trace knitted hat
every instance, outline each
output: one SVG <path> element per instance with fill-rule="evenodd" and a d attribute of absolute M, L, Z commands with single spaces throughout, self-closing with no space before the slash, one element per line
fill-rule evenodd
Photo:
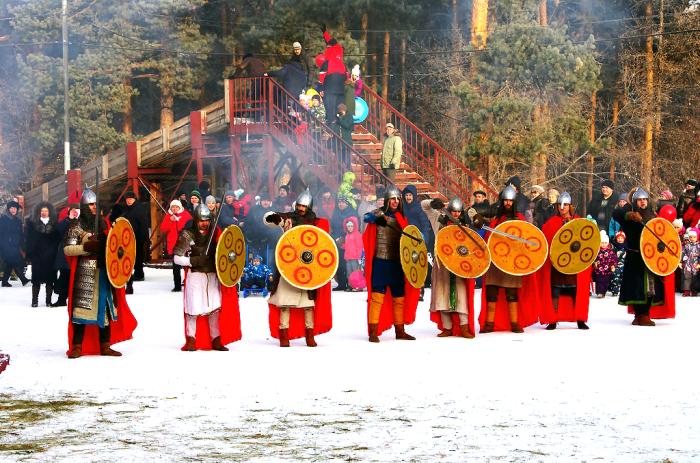
<path fill-rule="evenodd" d="M 621 237 L 624 239 L 622 240 L 626 239 L 626 234 L 622 231 L 618 231 L 615 235 L 614 237 L 616 241 Z"/>
<path fill-rule="evenodd" d="M 543 187 L 539 185 L 533 185 L 531 188 L 531 192 L 535 192 L 535 191 L 539 194 L 543 194 L 544 192 L 545 191 Z"/>
<path fill-rule="evenodd" d="M 18 209 L 19 211 L 20 207 L 20 206 L 18 202 L 13 200 L 11 200 L 7 202 L 7 210 L 8 210 L 12 207 L 14 207 Z"/>
<path fill-rule="evenodd" d="M 297 41 L 296 40 L 293 44 L 293 49 L 301 49 L 302 47 L 301 43 Z"/>
<path fill-rule="evenodd" d="M 136 198 L 136 194 L 132 191 L 128 191 L 124 194 L 124 198 L 127 199 L 131 198 L 135 199 Z"/>
<path fill-rule="evenodd" d="M 673 195 L 672 192 L 668 190 L 665 190 L 660 193 L 660 199 L 665 200 L 669 200 L 673 199 Z"/>
<path fill-rule="evenodd" d="M 609 187 L 609 188 L 614 190 L 614 182 L 610 180 L 604 180 L 601 184 L 601 188 L 604 187 Z"/>
<path fill-rule="evenodd" d="M 627 202 L 628 200 L 628 193 L 621 193 L 619 196 L 618 201 L 623 201 Z"/>
<path fill-rule="evenodd" d="M 692 228 L 687 231 L 688 236 L 693 236 L 698 237 L 698 233 L 697 229 L 693 228 Z"/>
<path fill-rule="evenodd" d="M 182 203 L 179 200 L 175 199 L 170 202 L 170 207 L 175 206 L 180 207 L 178 208 L 183 209 Z"/>
<path fill-rule="evenodd" d="M 678 218 L 672 222 L 673 227 L 676 228 L 683 228 L 683 223 L 682 219 Z"/>
<path fill-rule="evenodd" d="M 605 231 L 603 230 L 600 231 L 601 239 L 601 243 L 608 243 L 610 242 L 609 237 Z"/>
<path fill-rule="evenodd" d="M 359 77 L 360 75 L 360 69 L 359 64 L 356 64 L 352 69 L 351 74 L 352 76 L 356 76 Z"/>
<path fill-rule="evenodd" d="M 473 196 L 475 196 L 479 194 L 484 195 L 482 196 L 487 196 L 485 191 L 481 190 L 477 190 L 473 192 Z"/>

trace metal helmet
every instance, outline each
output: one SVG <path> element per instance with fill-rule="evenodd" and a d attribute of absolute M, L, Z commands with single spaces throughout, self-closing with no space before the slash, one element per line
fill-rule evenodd
<path fill-rule="evenodd" d="M 561 193 L 558 199 L 557 204 L 562 205 L 567 204 L 571 205 L 572 203 L 572 199 L 571 195 L 567 192 L 566 191 L 562 193 Z"/>
<path fill-rule="evenodd" d="M 638 187 L 634 193 L 631 200 L 635 201 L 639 199 L 649 199 L 649 193 L 645 191 L 642 187 Z"/>
<path fill-rule="evenodd" d="M 308 188 L 300 194 L 297 198 L 295 202 L 296 205 L 300 205 L 305 206 L 309 209 L 313 209 L 313 197 L 309 189 Z"/>
<path fill-rule="evenodd" d="M 463 212 L 465 208 L 464 202 L 460 199 L 460 198 L 456 197 L 450 200 L 446 208 L 448 212 Z"/>
<path fill-rule="evenodd" d="M 392 185 L 393 186 L 391 186 L 385 190 L 384 197 L 385 204 L 388 203 L 389 199 L 394 198 L 401 200 L 402 196 L 401 191 L 396 187 Z"/>
<path fill-rule="evenodd" d="M 82 204 L 93 204 L 97 202 L 97 197 L 95 192 L 89 188 L 86 187 L 83 191 L 80 202 Z"/>
<path fill-rule="evenodd" d="M 193 213 L 194 217 L 193 218 L 195 222 L 209 221 L 212 220 L 212 214 L 208 207 L 204 204 L 200 204 L 195 207 Z"/>
<path fill-rule="evenodd" d="M 515 188 L 511 185 L 509 184 L 501 193 L 501 199 L 504 200 L 515 200 L 517 196 L 517 192 Z"/>

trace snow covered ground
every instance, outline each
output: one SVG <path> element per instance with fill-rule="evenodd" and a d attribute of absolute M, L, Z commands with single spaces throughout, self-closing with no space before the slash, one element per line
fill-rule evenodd
<path fill-rule="evenodd" d="M 578 331 L 573 324 L 549 333 L 539 326 L 529 327 L 524 334 L 498 333 L 478 336 L 475 340 L 435 338 L 436 329 L 428 319 L 428 301 L 421 304 L 417 323 L 408 328 L 417 341 L 396 341 L 388 331 L 379 345 L 366 342 L 365 293 L 333 293 L 334 330 L 317 338 L 320 347 L 310 350 L 301 339 L 282 350 L 268 334 L 266 300 L 254 296 L 241 300 L 244 340 L 230 345 L 231 352 L 180 352 L 183 338 L 181 294 L 171 293 L 171 271 L 146 269 L 147 282 L 137 283 L 129 302 L 139 324 L 133 340 L 115 346 L 125 354 L 120 358 L 85 357 L 74 361 L 66 359 L 66 308 L 29 308 L 30 287 L 0 289 L 0 351 L 11 354 L 12 363 L 0 377 L 0 461 L 107 461 L 432 461 L 700 461 L 700 385 L 697 378 L 697 354 L 699 350 L 700 298 L 677 298 L 677 319 L 657 322 L 657 328 L 630 327 L 631 318 L 612 298 L 591 300 L 590 331 Z"/>

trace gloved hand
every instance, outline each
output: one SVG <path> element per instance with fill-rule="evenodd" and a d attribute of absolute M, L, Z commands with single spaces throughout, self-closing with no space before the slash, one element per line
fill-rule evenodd
<path fill-rule="evenodd" d="M 485 222 L 485 221 L 484 217 L 479 214 L 477 214 L 473 216 L 472 221 L 474 228 L 480 229 L 484 226 Z"/>
<path fill-rule="evenodd" d="M 203 256 L 190 256 L 190 263 L 192 267 L 198 267 L 205 266 L 209 263 L 210 259 L 210 257 L 205 255 Z"/>
<path fill-rule="evenodd" d="M 438 219 L 438 221 L 439 223 L 444 226 L 448 225 L 450 222 L 447 216 L 443 214 L 442 213 Z"/>
<path fill-rule="evenodd" d="M 376 225 L 384 227 L 388 224 L 387 220 L 385 216 L 380 216 L 375 219 L 375 223 Z"/>
<path fill-rule="evenodd" d="M 320 26 L 321 32 L 324 33 L 326 32 L 327 28 L 326 29 L 326 24 L 324 23 L 323 22 Z"/>
<path fill-rule="evenodd" d="M 640 223 L 642 223 L 643 219 L 640 213 L 632 211 L 633 212 L 628 212 L 626 215 L 626 219 L 632 221 Z"/>
<path fill-rule="evenodd" d="M 83 250 L 88 253 L 94 254 L 98 253 L 100 249 L 100 245 L 99 241 L 91 239 L 90 239 L 83 244 Z"/>
<path fill-rule="evenodd" d="M 430 205 L 431 208 L 437 210 L 441 210 L 444 208 L 444 204 L 443 201 L 437 198 L 435 198 L 431 200 Z"/>
<path fill-rule="evenodd" d="M 282 222 L 282 217 L 278 214 L 274 213 L 266 217 L 266 221 L 269 223 L 274 223 L 272 224 L 278 225 Z"/>

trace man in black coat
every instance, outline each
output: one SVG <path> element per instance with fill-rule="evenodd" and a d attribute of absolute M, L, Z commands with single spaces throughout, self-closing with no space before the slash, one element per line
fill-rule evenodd
<path fill-rule="evenodd" d="M 149 220 L 146 209 L 143 207 L 144 203 L 137 203 L 135 193 L 131 191 L 124 194 L 125 200 L 125 205 L 123 209 L 122 217 L 129 221 L 134 231 L 136 244 L 136 254 L 133 274 L 127 285 L 126 294 L 133 294 L 133 281 L 143 281 L 144 277 L 143 264 L 144 264 L 146 249 L 149 239 Z"/>
<path fill-rule="evenodd" d="M 272 200 L 268 193 L 260 193 L 260 205 L 255 205 L 251 208 L 243 228 L 246 239 L 249 244 L 249 254 L 262 256 L 265 264 L 271 268 L 275 268 L 275 264 L 274 253 L 277 242 L 282 233 L 280 227 L 268 227 L 264 225 L 263 216 L 268 212 L 274 211 Z"/>
<path fill-rule="evenodd" d="M 688 179 L 685 183 L 685 188 L 683 192 L 678 195 L 678 201 L 676 206 L 677 214 L 677 218 L 682 218 L 689 206 L 693 203 L 695 196 L 695 190 L 698 184 L 698 181 L 694 179 Z"/>
<path fill-rule="evenodd" d="M 601 189 L 600 193 L 594 193 L 587 209 L 587 214 L 597 221 L 597 223 L 600 230 L 608 231 L 609 224 L 618 199 L 614 195 L 614 183 L 610 180 L 604 180 L 601 184 Z"/>
<path fill-rule="evenodd" d="M 58 244 L 63 236 L 58 233 L 56 215 L 52 204 L 42 201 L 35 206 L 32 216 L 26 227 L 26 256 L 32 267 L 32 296 L 31 307 L 37 307 L 41 284 L 45 284 L 45 302 L 47 307 L 51 306 L 51 301 L 54 284 L 56 280 L 56 270 L 54 266 Z"/>
<path fill-rule="evenodd" d="M 24 271 L 23 238 L 22 222 L 19 215 L 20 206 L 18 202 L 13 200 L 8 202 L 6 210 L 0 217 L 0 256 L 4 262 L 5 266 L 2 281 L 2 287 L 12 287 L 8 280 L 10 279 L 13 269 L 24 287 L 29 281 L 25 276 Z"/>

